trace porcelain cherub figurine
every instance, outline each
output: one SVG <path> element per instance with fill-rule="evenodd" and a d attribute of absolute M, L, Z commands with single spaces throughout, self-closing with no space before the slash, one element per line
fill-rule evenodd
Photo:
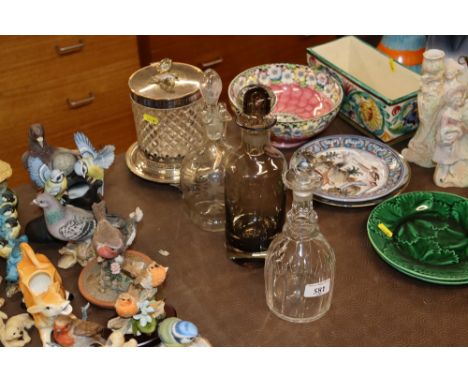
<path fill-rule="evenodd" d="M 446 104 L 441 113 L 440 124 L 436 134 L 436 142 L 433 159 L 436 164 L 436 169 L 434 175 L 434 181 L 438 187 L 468 187 L 468 127 L 467 114 L 468 103 L 466 99 L 467 91 L 467 85 L 453 80 L 449 85 L 445 95 Z"/>
<path fill-rule="evenodd" d="M 402 151 L 402 155 L 409 161 L 428 168 L 435 167 L 432 158 L 435 147 L 436 128 L 440 111 L 443 106 L 445 63 L 444 59 L 445 54 L 442 50 L 432 49 L 425 52 L 422 67 L 421 88 L 417 98 L 418 106 L 419 126 L 414 136 L 410 141 L 408 147 Z"/>

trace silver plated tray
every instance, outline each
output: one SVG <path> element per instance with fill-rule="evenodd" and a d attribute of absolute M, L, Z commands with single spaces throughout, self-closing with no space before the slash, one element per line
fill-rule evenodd
<path fill-rule="evenodd" d="M 126 153 L 126 164 L 130 171 L 136 175 L 146 180 L 161 183 L 165 183 L 177 186 L 180 180 L 180 164 L 176 163 L 170 168 L 168 168 L 167 164 L 154 161 L 148 158 L 139 147 L 137 142 L 134 142 L 129 148 Z"/>

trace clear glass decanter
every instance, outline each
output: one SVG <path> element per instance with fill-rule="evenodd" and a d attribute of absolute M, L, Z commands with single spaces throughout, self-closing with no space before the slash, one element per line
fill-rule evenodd
<path fill-rule="evenodd" d="M 229 259 L 239 261 L 260 259 L 264 260 L 269 245 L 274 236 L 281 231 L 284 222 L 286 193 L 282 180 L 282 174 L 287 170 L 287 163 L 282 153 L 270 144 L 270 129 L 276 122 L 276 118 L 270 114 L 271 108 L 274 103 L 274 95 L 268 88 L 257 85 L 251 85 L 241 90 L 241 99 L 239 104 L 243 105 L 242 110 L 237 117 L 237 123 L 241 128 L 241 147 L 227 155 L 225 189 L 226 219 L 226 244 Z"/>
<path fill-rule="evenodd" d="M 317 222 L 317 215 L 313 208 L 313 192 L 320 186 L 320 176 L 310 170 L 289 169 L 285 174 L 283 178 L 285 185 L 293 191 L 293 202 L 291 210 L 287 214 L 286 222 L 281 233 L 273 240 L 268 250 L 264 268 L 266 296 L 267 304 L 271 311 L 281 318 L 291 322 L 303 323 L 313 321 L 323 316 L 329 309 L 331 302 L 334 282 L 335 266 L 335 256 L 333 250 L 320 231 Z"/>
<path fill-rule="evenodd" d="M 224 138 L 227 122 L 232 119 L 224 104 L 218 102 L 222 87 L 221 77 L 213 69 L 207 69 L 200 89 L 206 105 L 202 111 L 202 120 L 206 130 L 206 140 L 200 149 L 192 152 L 185 156 L 181 166 L 181 174 L 180 185 L 186 209 L 192 221 L 201 228 L 208 231 L 223 231 L 225 227 L 224 188 L 225 171 L 224 164 L 226 155 L 231 147 L 225 142 Z"/>

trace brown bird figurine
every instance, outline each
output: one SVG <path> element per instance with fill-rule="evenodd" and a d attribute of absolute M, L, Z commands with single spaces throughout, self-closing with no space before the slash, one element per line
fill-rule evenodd
<path fill-rule="evenodd" d="M 100 203 L 95 203 L 92 207 L 94 215 L 97 221 L 97 226 L 92 239 L 93 246 L 98 256 L 108 260 L 123 254 L 126 248 L 126 243 L 120 230 L 112 225 L 106 218 L 106 211 L 105 202 L 101 201 Z"/>
<path fill-rule="evenodd" d="M 59 315 L 55 320 L 53 330 L 53 337 L 56 343 L 65 347 L 87 347 L 93 345 L 99 345 L 104 346 L 106 342 L 101 335 L 104 329 L 102 325 L 93 322 L 81 320 L 72 315 L 64 316 L 66 315 Z"/>

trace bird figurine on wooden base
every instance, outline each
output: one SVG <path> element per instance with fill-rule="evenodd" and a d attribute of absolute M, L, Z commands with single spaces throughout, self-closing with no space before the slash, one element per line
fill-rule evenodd
<path fill-rule="evenodd" d="M 53 331 L 53 339 L 58 344 L 65 347 L 86 347 L 94 345 L 99 345 L 104 346 L 106 342 L 101 335 L 104 329 L 102 325 L 92 322 L 79 319 L 72 315 L 58 315 L 54 322 Z"/>
<path fill-rule="evenodd" d="M 97 255 L 103 259 L 109 260 L 122 255 L 126 248 L 126 243 L 123 235 L 119 229 L 115 227 L 107 220 L 105 202 L 101 201 L 102 202 L 93 204 L 92 209 L 97 222 L 97 226 L 92 238 L 92 243 Z"/>
<path fill-rule="evenodd" d="M 60 202 L 51 195 L 47 193 L 39 193 L 32 203 L 43 209 L 46 226 L 49 234 L 58 240 L 76 242 L 83 241 L 91 238 L 95 230 L 97 224 L 92 212 L 69 205 L 62 206 Z"/>

